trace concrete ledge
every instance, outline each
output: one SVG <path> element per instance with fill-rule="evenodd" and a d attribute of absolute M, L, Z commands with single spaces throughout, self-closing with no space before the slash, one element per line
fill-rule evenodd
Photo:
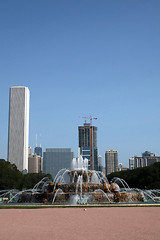
<path fill-rule="evenodd" d="M 101 207 L 99 208 L 114 207 L 160 207 L 160 203 L 136 203 L 128 204 L 124 203 L 119 204 L 115 203 L 110 203 L 112 204 L 103 204 L 85 205 L 46 205 L 19 205 L 21 204 L 10 205 L 6 204 L 0 205 L 0 209 L 29 209 L 46 208 L 94 208 Z"/>

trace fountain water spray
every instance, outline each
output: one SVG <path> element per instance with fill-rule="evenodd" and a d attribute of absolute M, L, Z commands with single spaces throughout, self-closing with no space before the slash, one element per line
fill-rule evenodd
<path fill-rule="evenodd" d="M 31 189 L 21 191 L 13 190 L 4 191 L 0 191 L 0 203 L 3 203 L 3 199 L 7 200 L 9 204 L 17 202 L 20 203 L 32 202 L 36 203 L 69 204 L 102 204 L 118 202 L 143 202 L 150 201 L 154 203 L 160 200 L 160 190 L 149 190 L 131 189 L 128 185 L 123 179 L 117 178 L 112 179 L 111 183 L 109 183 L 107 178 L 102 172 L 93 170 L 88 170 L 88 159 L 84 159 L 80 154 L 78 159 L 74 158 L 72 164 L 71 170 L 67 169 L 61 169 L 57 174 L 52 183 L 49 178 L 44 178 L 39 182 Z"/>

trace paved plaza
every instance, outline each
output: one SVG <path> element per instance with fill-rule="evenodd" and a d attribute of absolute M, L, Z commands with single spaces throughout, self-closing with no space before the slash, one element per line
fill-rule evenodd
<path fill-rule="evenodd" d="M 0 240 L 72 240 L 110 240 L 133 240 L 137 239 L 146 240 L 160 240 L 160 207 L 110 207 L 102 208 L 58 208 L 36 209 L 0 209 Z"/>

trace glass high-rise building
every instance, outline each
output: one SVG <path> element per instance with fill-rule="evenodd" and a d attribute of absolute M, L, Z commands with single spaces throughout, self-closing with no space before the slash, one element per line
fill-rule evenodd
<path fill-rule="evenodd" d="M 8 161 L 15 164 L 19 170 L 25 173 L 28 171 L 28 149 L 29 127 L 29 97 L 30 93 L 28 88 L 23 86 L 10 87 L 9 113 L 9 119 L 8 140 Z"/>
<path fill-rule="evenodd" d="M 72 162 L 74 155 L 70 148 L 50 148 L 45 150 L 47 151 L 45 152 L 43 152 L 43 172 L 47 174 L 48 173 L 52 175 L 53 179 L 54 179 L 59 170 L 64 169 L 62 168 L 71 169 Z"/>
<path fill-rule="evenodd" d="M 35 154 L 42 157 L 42 147 L 35 147 L 34 152 Z"/>
<path fill-rule="evenodd" d="M 106 171 L 106 175 L 110 174 L 110 173 L 118 171 L 118 152 L 115 150 L 107 150 L 105 153 L 105 159 Z"/>
<path fill-rule="evenodd" d="M 93 126 L 92 127 L 90 123 L 84 123 L 84 126 L 80 126 L 78 127 L 79 135 L 79 142 L 80 154 L 81 154 L 83 158 L 87 158 L 88 160 L 88 165 L 89 169 L 94 170 L 98 170 L 98 157 L 97 140 L 97 127 Z"/>

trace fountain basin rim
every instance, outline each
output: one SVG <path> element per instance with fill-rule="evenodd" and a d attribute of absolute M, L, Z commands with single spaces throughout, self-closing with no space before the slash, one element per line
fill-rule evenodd
<path fill-rule="evenodd" d="M 160 203 L 125 203 L 117 203 L 111 202 L 113 203 L 109 203 L 93 204 L 78 205 L 62 204 L 27 204 L 0 204 L 0 209 L 20 209 L 24 209 L 28 208 L 28 209 L 32 208 L 36 209 L 37 208 L 73 208 L 82 208 L 86 207 L 87 208 L 91 208 L 96 207 L 94 208 L 101 207 L 160 207 Z"/>

